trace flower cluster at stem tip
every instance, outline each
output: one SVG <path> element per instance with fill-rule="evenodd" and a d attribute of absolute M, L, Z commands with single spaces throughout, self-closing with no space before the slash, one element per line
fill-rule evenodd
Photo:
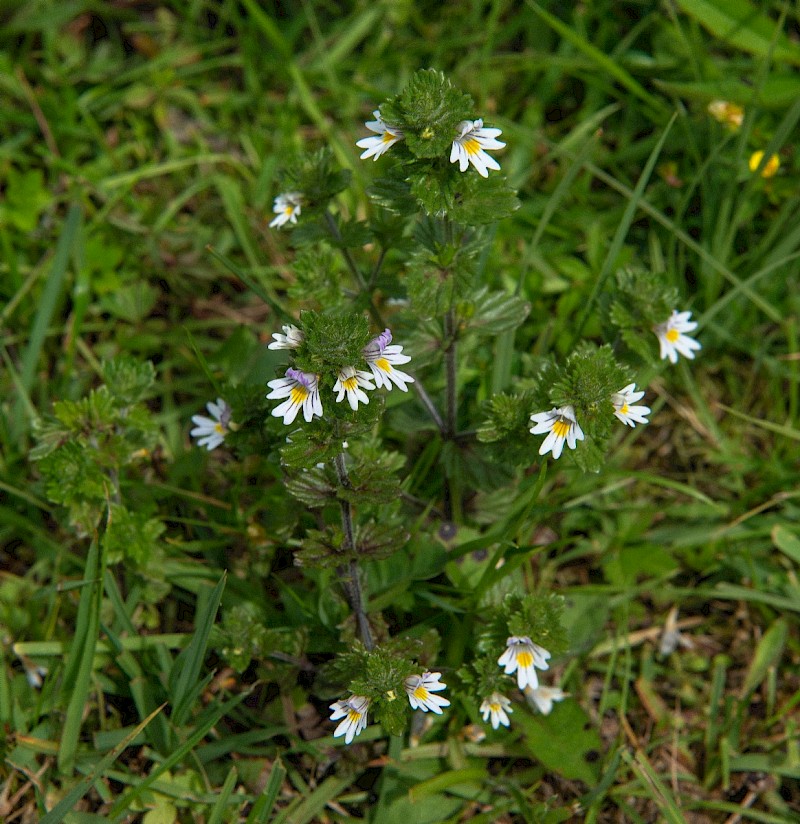
<path fill-rule="evenodd" d="M 527 636 L 511 636 L 506 641 L 507 647 L 497 661 L 507 675 L 516 674 L 517 685 L 523 692 L 529 704 L 545 715 L 551 713 L 554 702 L 563 700 L 568 695 L 559 688 L 540 685 L 536 672 L 537 668 L 545 672 L 549 667 L 550 652 L 534 642 Z M 438 694 L 446 689 L 446 684 L 441 681 L 441 673 L 426 671 L 420 674 L 406 677 L 403 686 L 412 709 L 442 715 L 442 708 L 450 706 L 450 701 Z M 330 721 L 340 721 L 333 733 L 334 738 L 343 736 L 347 745 L 367 727 L 367 717 L 372 701 L 368 696 L 352 694 L 346 698 L 338 700 L 330 705 L 331 714 Z M 485 722 L 489 721 L 494 729 L 510 725 L 511 701 L 496 690 L 482 701 L 479 710 Z"/>
<path fill-rule="evenodd" d="M 403 347 L 392 343 L 392 332 L 387 328 L 367 344 L 361 352 L 369 372 L 351 364 L 339 367 L 333 389 L 336 394 L 336 401 L 340 402 L 346 398 L 352 410 L 357 410 L 359 404 L 369 404 L 369 398 L 365 391 L 383 387 L 390 391 L 394 385 L 402 391 L 408 391 L 407 384 L 414 382 L 414 378 L 395 367 L 410 362 L 410 357 L 403 354 Z M 323 408 L 319 390 L 320 375 L 289 367 L 284 377 L 267 382 L 271 390 L 266 398 L 284 400 L 271 412 L 274 417 L 282 417 L 285 425 L 291 425 L 302 409 L 304 420 L 309 424 L 314 417 L 323 417 Z M 269 344 L 269 349 L 297 349 L 304 341 L 303 331 L 292 325 L 284 325 L 282 333 L 273 333 L 273 342 Z"/>
<path fill-rule="evenodd" d="M 543 714 L 548 715 L 552 710 L 553 703 L 564 699 L 568 695 L 559 688 L 540 685 L 536 669 L 544 671 L 549 669 L 550 652 L 534 642 L 527 636 L 509 636 L 506 649 L 498 659 L 498 664 L 503 668 L 506 675 L 516 674 L 518 687 L 522 690 L 529 704 Z M 484 722 L 489 721 L 493 729 L 510 726 L 509 714 L 513 714 L 510 700 L 501 693 L 495 691 L 483 699 L 480 709 Z"/>
<path fill-rule="evenodd" d="M 459 170 L 464 173 L 471 164 L 483 178 L 488 177 L 488 169 L 500 170 L 500 164 L 485 151 L 505 148 L 505 143 L 496 139 L 503 133 L 500 129 L 483 127 L 483 119 L 474 120 L 465 120 L 459 123 L 451 145 L 450 162 L 459 164 Z M 395 126 L 387 124 L 382 118 L 377 109 L 373 114 L 376 119 L 365 124 L 367 128 L 375 134 L 357 141 L 356 145 L 364 150 L 360 157 L 365 160 L 371 157 L 376 160 L 405 137 L 403 131 Z"/>
<path fill-rule="evenodd" d="M 426 671 L 420 674 L 407 677 L 404 681 L 404 689 L 408 697 L 411 709 L 442 715 L 442 707 L 450 706 L 450 701 L 436 694 L 446 689 L 446 685 L 441 680 L 441 673 Z M 352 694 L 348 698 L 339 700 L 330 705 L 332 721 L 340 721 L 333 734 L 336 738 L 344 735 L 346 744 L 350 744 L 355 736 L 359 735 L 367 725 L 367 714 L 372 701 L 369 697 Z"/>
<path fill-rule="evenodd" d="M 566 405 L 561 407 L 555 407 L 549 411 L 532 414 L 529 418 L 534 425 L 529 431 L 535 435 L 547 435 L 539 448 L 539 456 L 551 452 L 554 459 L 561 457 L 565 444 L 571 450 L 576 449 L 578 441 L 584 440 L 585 436 L 577 419 L 574 406 Z M 689 359 L 694 359 L 694 353 L 702 348 L 701 344 L 686 333 L 696 330 L 698 323 L 690 320 L 692 312 L 688 311 L 680 312 L 675 310 L 665 322 L 655 325 L 652 330 L 658 339 L 660 347 L 660 358 L 669 360 L 673 364 L 677 364 L 679 354 Z M 635 428 L 636 424 L 647 424 L 651 411 L 650 407 L 635 404 L 644 397 L 645 392 L 636 390 L 636 383 L 631 383 L 614 393 L 610 398 L 610 411 L 622 424 Z"/>

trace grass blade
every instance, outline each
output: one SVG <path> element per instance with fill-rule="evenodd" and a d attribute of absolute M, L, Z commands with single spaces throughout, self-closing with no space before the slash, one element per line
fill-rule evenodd
<path fill-rule="evenodd" d="M 658 808 L 664 820 L 670 824 L 686 824 L 686 820 L 672 797 L 671 793 L 663 783 L 645 755 L 642 751 L 637 751 L 634 758 L 629 752 L 623 752 L 623 758 L 633 770 L 642 785 Z"/>
<path fill-rule="evenodd" d="M 171 702 L 173 706 L 172 719 L 175 726 L 180 727 L 186 720 L 201 686 L 198 680 L 207 649 L 210 633 L 216 617 L 226 580 L 224 573 L 218 584 L 206 598 L 199 598 L 196 619 L 196 629 L 188 646 L 176 658 L 170 678 Z"/>
<path fill-rule="evenodd" d="M 295 319 L 285 310 L 269 295 L 261 284 L 237 266 L 225 256 L 216 251 L 213 247 L 207 245 L 206 249 L 213 257 L 221 263 L 251 289 L 252 292 L 256 295 L 273 310 L 278 318 L 283 320 L 290 321 Z"/>
<path fill-rule="evenodd" d="M 782 656 L 788 633 L 788 623 L 782 618 L 775 621 L 764 634 L 757 645 L 741 691 L 742 701 L 751 693 L 766 676 L 767 672 L 771 667 L 775 667 Z"/>
<path fill-rule="evenodd" d="M 531 0 L 526 0 L 526 4 L 565 40 L 570 43 L 591 60 L 596 63 L 601 71 L 618 82 L 628 91 L 647 105 L 651 112 L 660 118 L 666 115 L 667 111 L 663 103 L 651 94 L 614 60 L 590 43 L 572 28 Z"/>
<path fill-rule="evenodd" d="M 678 0 L 677 4 L 683 11 L 696 19 L 716 37 L 725 42 L 742 50 L 761 57 L 771 54 L 774 59 L 800 65 L 800 49 L 782 32 L 775 33 L 776 24 L 773 19 L 759 11 L 758 7 L 744 0 Z"/>
<path fill-rule="evenodd" d="M 590 315 L 594 305 L 607 279 L 615 265 L 637 210 L 641 204 L 645 188 L 655 167 L 665 141 L 677 117 L 675 113 L 668 123 L 651 153 L 632 193 L 622 217 L 590 296 L 575 329 L 571 349 L 575 346 Z"/>
<path fill-rule="evenodd" d="M 81 593 L 75 634 L 65 669 L 63 682 L 65 691 L 70 689 L 58 756 L 58 768 L 64 774 L 73 770 L 84 710 L 87 702 L 95 652 L 99 634 L 101 598 L 101 586 L 103 561 L 97 534 L 95 534 L 87 554 L 86 577 L 89 582 Z"/>
<path fill-rule="evenodd" d="M 151 785 L 162 775 L 184 759 L 186 755 L 190 752 L 223 717 L 249 696 L 250 690 L 239 694 L 208 715 L 203 723 L 155 769 L 132 788 L 124 795 L 118 799 L 109 812 L 109 819 L 113 820 L 129 809 L 131 804 L 142 796 Z"/>
<path fill-rule="evenodd" d="M 73 203 L 69 210 L 57 245 L 50 272 L 43 293 L 38 301 L 38 310 L 31 329 L 28 345 L 22 359 L 21 376 L 22 385 L 28 390 L 31 388 L 43 343 L 58 302 L 62 293 L 71 250 L 81 224 L 81 212 L 79 207 Z"/>
<path fill-rule="evenodd" d="M 123 751 L 149 724 L 163 709 L 165 704 L 155 710 L 129 733 L 123 740 L 100 761 L 91 773 L 82 779 L 62 798 L 60 802 L 41 818 L 40 824 L 59 824 L 78 802 L 90 789 L 96 780 L 101 777 L 104 773 Z"/>
<path fill-rule="evenodd" d="M 262 793 L 256 801 L 247 818 L 246 824 L 265 824 L 271 814 L 279 792 L 286 774 L 286 770 L 278 758 L 273 765 L 267 785 Z"/>
<path fill-rule="evenodd" d="M 210 813 L 208 820 L 208 824 L 222 824 L 224 819 L 225 809 L 236 783 L 238 776 L 236 768 L 232 767 L 229 772 L 223 785 L 219 792 L 219 796 Z"/>

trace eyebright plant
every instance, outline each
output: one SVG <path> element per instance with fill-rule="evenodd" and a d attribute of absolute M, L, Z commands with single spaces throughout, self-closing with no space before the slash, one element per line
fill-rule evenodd
<path fill-rule="evenodd" d="M 532 298 L 490 286 L 486 276 L 495 222 L 509 219 L 520 204 L 503 173 L 503 132 L 439 71 L 422 70 L 398 94 L 379 104 L 365 125 L 370 134 L 354 141 L 374 178 L 365 220 L 348 212 L 338 198 L 351 179 L 326 147 L 292 158 L 281 172 L 270 225 L 293 250 L 286 295 L 302 305 L 289 311 L 278 296 L 282 327 L 269 330 L 274 375 L 253 399 L 208 404 L 209 418 L 195 415 L 191 435 L 209 451 L 237 431 L 227 446 L 235 456 L 249 425 L 260 429 L 264 453 L 301 509 L 283 535 L 298 568 L 320 594 L 318 634 L 277 627 L 278 613 L 265 629 L 257 604 L 226 616 L 216 638 L 218 652 L 239 671 L 267 657 L 272 642 L 293 662 L 312 650 L 320 660 L 314 688 L 320 708 L 327 705 L 333 738 L 352 745 L 370 725 L 380 725 L 379 735 L 401 735 L 414 711 L 436 720 L 456 712 L 499 731 L 527 711 L 548 714 L 568 694 L 541 681 L 569 654 L 561 597 L 542 582 L 526 591 L 516 564 L 505 564 L 505 554 L 522 551 L 509 539 L 487 541 L 492 560 L 478 578 L 470 578 L 459 568 L 459 534 L 481 534 L 474 506 L 476 492 L 537 496 L 554 460 L 592 473 L 602 471 L 618 437 L 658 422 L 647 400 L 646 375 L 683 357 L 692 360 L 701 344 L 687 334 L 700 328 L 668 279 L 637 265 L 620 271 L 596 303 L 604 339 L 578 340 L 569 352 L 520 357 L 512 389 L 491 394 L 484 378 L 499 338 L 525 331 Z M 460 587 L 474 631 L 452 656 L 439 656 L 443 634 L 468 631 L 415 595 L 414 582 L 427 579 Z M 261 402 L 264 420 L 250 412 Z"/>

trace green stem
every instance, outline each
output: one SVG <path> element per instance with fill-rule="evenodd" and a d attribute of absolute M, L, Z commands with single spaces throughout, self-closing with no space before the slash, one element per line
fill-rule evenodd
<path fill-rule="evenodd" d="M 455 325 L 455 310 L 451 307 L 446 313 L 444 321 L 444 339 L 445 347 L 444 351 L 445 371 L 445 417 L 442 437 L 444 441 L 454 441 L 457 433 L 457 359 Z M 455 512 L 460 509 L 458 486 L 455 478 L 445 476 L 444 483 L 444 494 L 443 507 L 446 520 L 453 521 Z"/>
<path fill-rule="evenodd" d="M 387 250 L 383 249 L 367 284 L 350 251 L 341 247 L 342 254 L 346 264 L 357 284 L 361 294 L 367 297 L 367 309 L 379 328 L 386 328 L 386 324 L 380 312 L 373 302 L 370 294 L 384 261 Z M 421 402 L 442 434 L 445 428 L 445 424 L 433 401 L 416 376 L 414 386 Z M 334 217 L 330 212 L 326 212 L 325 217 L 327 225 L 332 237 L 338 242 L 342 242 L 342 236 Z"/>
<path fill-rule="evenodd" d="M 370 651 L 375 647 L 365 609 L 357 559 L 353 558 L 345 565 L 341 565 L 338 570 L 343 588 L 357 622 L 360 637 L 365 648 Z M 356 547 L 354 533 L 352 509 L 350 501 L 339 499 L 340 504 L 344 542 L 344 552 L 353 553 Z M 334 466 L 340 485 L 346 489 L 352 488 L 347 471 L 344 454 L 340 453 L 333 460 Z"/>
<path fill-rule="evenodd" d="M 457 395 L 457 368 L 455 322 L 455 310 L 451 307 L 445 315 L 444 326 L 444 335 L 446 347 L 444 351 L 446 391 L 445 404 L 445 428 L 442 436 L 451 441 L 456 433 Z"/>
<path fill-rule="evenodd" d="M 340 250 L 350 271 L 362 292 L 366 289 L 366 283 L 360 270 L 350 252 L 346 247 L 341 246 Z M 330 211 L 326 211 L 325 216 L 326 222 L 331 235 L 338 243 L 342 243 L 343 238 L 333 215 Z"/>

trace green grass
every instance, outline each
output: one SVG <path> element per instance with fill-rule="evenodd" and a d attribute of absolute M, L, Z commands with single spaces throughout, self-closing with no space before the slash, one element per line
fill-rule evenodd
<path fill-rule="evenodd" d="M 794 822 L 800 815 L 800 629 L 798 460 L 800 209 L 797 142 L 797 11 L 777 3 L 711 0 L 615 3 L 315 3 L 199 2 L 145 5 L 40 2 L 0 5 L 0 679 L 0 820 L 25 821 L 401 822 L 716 821 Z M 531 306 L 521 326 L 459 348 L 459 427 L 470 432 L 480 426 L 484 400 L 529 381 L 540 356 L 566 357 L 577 339 L 607 340 L 610 285 L 618 268 L 635 262 L 661 275 L 700 322 L 701 354 L 675 368 L 640 366 L 652 423 L 618 435 L 599 474 L 583 474 L 563 458 L 542 472 L 534 437 L 524 473 L 490 464 L 470 435 L 454 458 L 413 396 L 391 396 L 376 438 L 402 457 L 401 499 L 387 507 L 411 536 L 397 555 L 364 565 L 369 615 L 381 614 L 388 632 L 423 639 L 431 666 L 443 672 L 452 706 L 430 725 L 390 737 L 372 722 L 350 747 L 333 738 L 328 706 L 343 693 L 330 667 L 350 618 L 333 571 L 296 567 L 293 556 L 320 520 L 288 494 L 278 452 L 286 436 L 262 395 L 286 357 L 266 349 L 270 334 L 315 301 L 303 294 L 300 264 L 286 232 L 268 229 L 283 167 L 296 151 L 328 145 L 353 182 L 336 200 L 340 213 L 365 220 L 378 214 L 366 193 L 387 160 L 361 162 L 356 145 L 374 108 L 429 65 L 443 70 L 502 131 L 508 146 L 498 157 L 522 207 L 494 228 L 475 265 L 485 286 L 517 295 Z M 511 728 L 478 736 L 479 712 L 455 674 L 472 653 L 482 610 L 502 588 L 565 595 L 569 650 L 553 660 L 547 679 L 572 695 L 545 718 L 515 700 Z M 120 354 L 155 363 L 156 380 L 141 400 L 148 423 L 123 445 L 99 423 L 86 440 L 104 433 L 100 520 L 87 530 L 46 483 L 39 450 L 57 401 L 79 401 L 103 383 L 103 362 Z M 387 299 L 405 295 L 405 253 L 357 247 L 353 263 L 376 278 L 379 308 L 401 332 L 424 384 L 440 409 L 445 384 L 432 333 Z M 231 448 L 208 453 L 189 441 L 190 418 L 223 392 L 248 422 Z M 744 105 L 744 123 L 734 132 L 710 118 L 706 105 L 717 97 Z M 672 608 L 691 646 L 660 655 L 661 632 Z M 757 148 L 780 155 L 781 170 L 769 180 L 748 172 L 748 158 Z M 457 529 L 442 533 L 446 488 L 456 499 Z M 333 252 L 325 265 L 350 289 L 346 264 Z M 25 677 L 37 665 L 48 670 L 39 688 Z M 131 523 L 106 517 L 122 501 Z"/>

